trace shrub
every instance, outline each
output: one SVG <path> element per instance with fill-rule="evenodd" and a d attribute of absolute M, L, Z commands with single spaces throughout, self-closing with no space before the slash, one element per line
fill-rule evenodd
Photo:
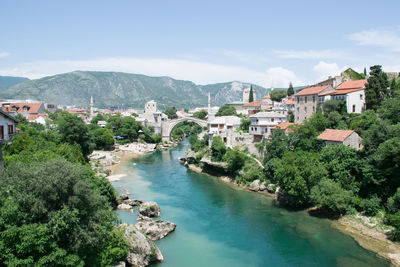
<path fill-rule="evenodd" d="M 380 206 L 380 202 L 381 202 L 380 198 L 375 195 L 370 198 L 361 200 L 361 207 L 364 214 L 368 216 L 374 216 L 378 213 Z"/>

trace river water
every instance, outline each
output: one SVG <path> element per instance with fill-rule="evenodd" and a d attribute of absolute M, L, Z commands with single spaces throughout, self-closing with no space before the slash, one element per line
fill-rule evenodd
<path fill-rule="evenodd" d="M 331 227 L 329 221 L 308 216 L 304 211 L 296 212 L 290 211 L 274 206 L 272 199 L 266 196 L 240 190 L 214 177 L 193 172 L 178 163 L 178 158 L 183 157 L 188 146 L 186 141 L 178 147 L 131 160 L 122 167 L 123 172 L 128 175 L 121 180 L 112 184 L 120 191 L 127 189 L 135 198 L 147 201 L 156 201 L 161 207 L 161 218 L 178 224 L 176 230 L 165 238 L 156 242 L 166 261 L 156 265 L 161 267 L 174 266 L 206 267 L 221 266 L 385 266 L 390 266 L 387 262 L 361 247 L 350 237 Z M 136 215 L 125 211 L 119 211 L 120 218 L 123 222 L 136 224 Z"/>

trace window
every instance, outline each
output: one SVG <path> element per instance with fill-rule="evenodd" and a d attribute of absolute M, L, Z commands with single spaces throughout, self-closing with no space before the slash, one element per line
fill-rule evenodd
<path fill-rule="evenodd" d="M 304 107 L 304 112 L 307 113 L 307 107 Z"/>
<path fill-rule="evenodd" d="M 14 129 L 13 125 L 8 125 L 8 134 L 10 134 L 10 135 L 14 133 Z"/>
<path fill-rule="evenodd" d="M 315 112 L 315 107 L 313 105 L 313 112 Z"/>
<path fill-rule="evenodd" d="M 297 115 L 297 121 L 299 121 L 299 117 Z"/>
<path fill-rule="evenodd" d="M 255 127 L 255 131 L 257 131 L 257 127 Z"/>
<path fill-rule="evenodd" d="M 360 94 L 360 99 L 363 100 L 363 96 L 364 95 Z"/>
<path fill-rule="evenodd" d="M 320 96 L 318 99 L 318 101 L 321 102 L 319 103 L 324 102 L 325 96 Z"/>
<path fill-rule="evenodd" d="M 313 103 L 315 103 L 315 96 L 313 96 Z"/>
<path fill-rule="evenodd" d="M 297 107 L 297 112 L 299 112 L 299 107 Z"/>
<path fill-rule="evenodd" d="M 305 99 L 305 103 L 307 103 L 307 99 L 308 97 L 306 95 Z"/>
<path fill-rule="evenodd" d="M 4 139 L 4 126 L 1 125 L 0 128 L 0 139 Z"/>
<path fill-rule="evenodd" d="M 271 118 L 271 122 L 274 122 L 274 118 Z"/>
<path fill-rule="evenodd" d="M 357 111 L 355 111 L 356 109 L 356 105 L 353 105 L 352 107 L 352 111 L 353 113 Z"/>
<path fill-rule="evenodd" d="M 296 97 L 297 101 L 298 104 L 300 101 L 300 97 Z"/>

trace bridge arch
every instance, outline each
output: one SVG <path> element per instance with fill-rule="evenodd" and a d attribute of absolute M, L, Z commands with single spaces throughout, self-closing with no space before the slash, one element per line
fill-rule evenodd
<path fill-rule="evenodd" d="M 165 141 L 170 141 L 171 137 L 171 133 L 174 127 L 179 123 L 186 121 L 193 122 L 197 124 L 202 127 L 207 127 L 207 121 L 196 118 L 190 117 L 185 117 L 183 118 L 175 119 L 167 121 L 163 121 L 162 124 L 162 139 Z"/>

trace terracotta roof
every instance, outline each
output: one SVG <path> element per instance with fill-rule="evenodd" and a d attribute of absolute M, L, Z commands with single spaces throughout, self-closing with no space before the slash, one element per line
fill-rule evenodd
<path fill-rule="evenodd" d="M 46 120 L 51 120 L 50 117 L 49 119 L 47 114 L 29 114 L 28 118 L 26 119 L 29 121 L 33 121 L 40 117 L 42 117 Z"/>
<path fill-rule="evenodd" d="M 317 94 L 324 90 L 325 89 L 329 87 L 327 86 L 311 86 L 313 87 L 309 87 L 302 90 L 298 93 L 297 92 L 296 96 L 309 95 Z"/>
<path fill-rule="evenodd" d="M 40 109 L 44 104 L 40 102 L 36 103 L 11 103 L 8 105 L 3 105 L 2 107 L 2 111 L 10 113 L 16 113 L 14 112 L 21 113 L 38 113 Z M 24 107 L 28 108 L 26 109 L 28 110 L 24 110 Z"/>
<path fill-rule="evenodd" d="M 260 105 L 265 104 L 267 105 L 268 103 L 264 101 L 253 101 L 253 102 L 245 104 L 245 105 L 242 106 L 245 107 L 251 107 L 262 106 Z"/>
<path fill-rule="evenodd" d="M 340 84 L 336 89 L 339 90 L 350 89 L 361 88 L 365 88 L 365 85 L 367 81 L 366 79 L 363 80 L 347 81 Z"/>
<path fill-rule="evenodd" d="M 266 99 L 270 99 L 270 94 L 267 95 L 262 98 Z"/>
<path fill-rule="evenodd" d="M 325 131 L 320 134 L 317 138 L 323 140 L 329 141 L 333 141 L 342 142 L 354 132 L 354 130 L 340 130 L 330 129 L 326 129 Z"/>
<path fill-rule="evenodd" d="M 278 126 L 277 124 L 275 128 L 279 128 L 283 130 L 285 130 L 290 126 L 295 125 L 295 123 L 286 122 L 282 122 L 278 124 Z"/>
<path fill-rule="evenodd" d="M 338 95 L 347 94 L 353 92 L 365 90 L 362 88 L 355 88 L 353 89 L 347 89 L 337 90 L 333 92 L 329 93 L 332 95 Z"/>
<path fill-rule="evenodd" d="M 294 105 L 295 104 L 295 100 L 292 98 L 290 99 L 286 99 L 285 102 L 286 105 Z"/>
<path fill-rule="evenodd" d="M 72 108 L 68 109 L 66 109 L 67 112 L 72 113 L 86 113 L 87 111 L 86 109 Z"/>

